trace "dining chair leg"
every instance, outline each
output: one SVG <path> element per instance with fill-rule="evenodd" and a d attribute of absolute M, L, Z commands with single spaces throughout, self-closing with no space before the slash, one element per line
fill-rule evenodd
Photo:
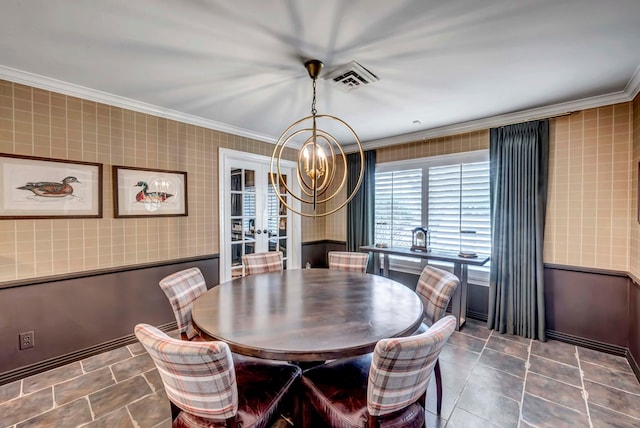
<path fill-rule="evenodd" d="M 304 403 L 302 386 L 300 380 L 298 379 L 293 386 L 291 392 L 290 390 L 289 399 L 291 403 L 290 410 L 291 408 L 291 425 L 295 427 L 299 426 L 303 424 L 303 403 Z"/>
<path fill-rule="evenodd" d="M 312 427 L 314 426 L 313 422 L 314 418 L 312 406 L 306 399 L 301 399 L 299 402 L 299 414 L 300 412 L 299 420 L 301 421 L 302 427 Z"/>
<path fill-rule="evenodd" d="M 171 416 L 171 420 L 174 421 L 178 416 L 181 411 L 181 409 L 177 407 L 174 403 L 170 401 Z"/>
<path fill-rule="evenodd" d="M 418 403 L 423 407 L 423 411 L 426 412 L 427 406 L 427 390 L 425 390 L 425 391 L 418 400 Z M 426 416 L 425 418 L 422 425 L 421 424 L 421 428 L 426 428 Z"/>
<path fill-rule="evenodd" d="M 379 428 L 380 426 L 379 418 L 375 416 L 369 415 L 368 414 L 367 427 L 368 428 Z"/>
<path fill-rule="evenodd" d="M 442 400 L 442 387 L 441 372 L 439 362 L 439 358 L 435 364 L 434 370 L 436 385 L 437 398 L 436 400 L 437 414 L 439 415 L 441 414 Z"/>

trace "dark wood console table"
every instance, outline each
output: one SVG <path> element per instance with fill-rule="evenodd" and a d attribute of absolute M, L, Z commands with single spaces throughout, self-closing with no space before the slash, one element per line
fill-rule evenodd
<path fill-rule="evenodd" d="M 389 256 L 392 255 L 447 262 L 454 264 L 454 274 L 460 279 L 460 285 L 452 298 L 452 311 L 457 320 L 456 325 L 456 330 L 459 330 L 466 320 L 467 296 L 467 288 L 468 266 L 482 266 L 488 262 L 490 258 L 480 256 L 472 258 L 461 257 L 454 253 L 431 251 L 427 252 L 413 251 L 407 248 L 366 246 L 361 246 L 360 251 L 383 255 L 383 264 L 382 268 L 383 276 L 389 277 Z M 379 257 L 374 257 L 374 272 L 380 272 L 380 264 Z"/>

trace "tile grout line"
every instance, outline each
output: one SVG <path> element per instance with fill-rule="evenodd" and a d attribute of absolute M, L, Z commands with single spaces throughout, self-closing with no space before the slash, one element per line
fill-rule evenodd
<path fill-rule="evenodd" d="M 519 410 L 518 427 L 521 427 L 524 421 L 523 414 L 523 409 L 525 393 L 527 379 L 529 371 L 530 365 L 530 358 L 532 350 L 532 339 L 529 339 L 529 344 L 527 348 L 528 349 L 527 358 L 525 362 L 525 371 L 520 402 L 519 403 Z"/>
<path fill-rule="evenodd" d="M 52 406 L 46 410 L 40 413 L 34 415 L 30 415 L 27 419 L 19 421 L 18 423 L 23 423 L 41 415 L 54 410 L 58 408 L 63 407 L 78 400 L 85 399 L 87 402 L 92 417 L 92 421 L 96 421 L 95 416 L 89 397 L 90 395 L 116 385 L 120 383 L 116 378 L 112 369 L 112 365 L 135 357 L 127 345 L 126 347 L 131 356 L 126 358 L 85 373 L 84 365 L 79 361 L 82 374 L 48 386 L 26 394 L 23 393 L 24 383 L 24 379 L 20 380 L 20 395 L 12 400 L 28 397 L 30 395 L 43 391 L 49 387 L 51 390 Z M 79 397 L 61 406 L 57 405 L 55 398 L 55 386 L 81 377 L 87 374 L 92 373 L 103 368 L 107 368 L 111 374 L 111 378 L 114 380 L 114 384 L 101 388 L 90 393 Z M 135 374 L 135 375 L 125 379 L 124 380 L 130 379 L 136 376 L 142 376 L 149 385 L 149 382 L 144 374 L 149 371 Z M 153 387 L 149 389 L 153 391 Z M 123 407 L 127 407 L 128 403 Z M 6 402 L 12 401 L 11 399 Z"/>
<path fill-rule="evenodd" d="M 52 400 L 51 407 L 39 413 L 33 415 L 29 415 L 26 419 L 18 421 L 13 425 L 17 428 L 18 424 L 22 424 L 42 415 L 54 410 L 57 408 L 55 401 L 54 390 L 53 385 L 52 385 L 46 388 L 51 388 L 50 389 L 51 397 Z M 45 388 L 42 389 L 34 392 L 36 392 L 44 391 L 44 390 Z M 27 394 L 27 396 L 29 395 L 31 394 Z"/>
<path fill-rule="evenodd" d="M 588 400 L 588 393 L 585 387 L 584 378 L 584 372 L 583 372 L 577 346 L 573 348 L 575 348 L 575 357 L 578 363 L 578 366 L 582 388 L 582 396 L 585 403 L 586 412 L 590 428 L 593 428 L 593 425 L 590 413 L 589 405 Z"/>
<path fill-rule="evenodd" d="M 95 417 L 95 413 L 91 404 L 91 400 L 89 399 L 89 395 L 85 395 L 83 398 L 86 400 L 91 416 L 91 420 L 92 422 L 96 420 Z"/>
<path fill-rule="evenodd" d="M 459 407 L 458 407 L 462 394 L 474 378 L 472 377 L 471 373 L 479 364 L 480 359 L 486 349 L 500 353 L 509 356 L 514 356 L 496 350 L 488 346 L 489 341 L 493 338 L 504 339 L 499 333 L 495 333 L 491 331 L 486 339 L 482 339 L 476 336 L 470 336 L 469 334 L 461 333 L 463 336 L 485 341 L 478 355 L 478 359 L 470 366 L 469 374 L 464 381 L 460 394 L 457 396 L 448 419 L 445 424 L 447 426 L 452 428 L 453 424 L 449 425 L 451 417 L 456 409 L 463 411 L 465 410 Z M 586 363 L 620 372 L 622 371 L 603 365 L 597 362 L 586 361 L 582 362 L 577 347 L 573 346 L 574 350 L 573 356 L 577 359 L 580 379 L 582 384 L 582 397 L 585 401 L 585 406 L 590 427 L 594 426 L 591 420 L 590 411 L 587 398 L 584 393 L 586 393 L 585 382 L 586 380 L 609 387 L 611 386 L 588 379 L 582 369 L 582 364 Z M 527 394 L 524 389 L 527 381 L 529 372 L 545 377 L 549 377 L 530 370 L 531 365 L 530 358 L 532 355 L 549 361 L 553 361 L 564 366 L 571 367 L 576 367 L 568 364 L 557 361 L 541 356 L 532 353 L 533 341 L 529 339 L 527 358 L 525 361 L 526 367 L 523 386 L 523 391 L 520 402 L 520 417 L 517 426 L 522 428 L 529 423 L 522 418 L 522 411 L 525 393 Z M 636 422 L 640 421 L 640 419 L 612 409 L 610 409 L 606 406 L 596 403 L 593 404 L 611 411 L 623 417 L 627 417 Z M 113 377 L 113 372 L 111 368 L 113 365 L 137 356 L 130 347 L 126 345 L 127 350 L 131 357 L 103 366 L 104 367 L 108 367 Z M 140 401 L 150 395 L 146 395 L 124 405 L 123 407 L 128 413 L 130 418 L 132 418 L 132 412 L 128 407 L 131 403 Z M 576 409 L 556 403 L 549 398 L 538 397 L 536 394 L 535 396 L 550 403 L 554 403 L 569 410 L 576 411 Z M 138 375 L 142 375 L 146 382 L 151 388 L 150 382 L 145 374 L 150 372 L 152 369 L 137 374 L 126 379 L 129 379 Z M 20 396 L 24 396 L 22 392 L 24 383 L 22 379 L 20 381 Z M 58 383 L 51 385 L 54 398 L 55 398 L 55 386 L 63 382 L 58 382 Z M 92 410 L 89 402 L 90 409 L 92 416 L 92 423 L 96 420 Z M 88 400 L 89 394 L 78 398 Z M 466 349 L 466 348 L 451 344 L 454 348 Z M 85 371 L 84 364 L 80 361 L 83 374 Z M 620 391 L 635 395 L 639 395 L 621 389 Z M 155 426 L 157 427 L 161 427 L 164 420 Z M 576 385 L 566 384 L 579 389 L 581 388 Z M 15 428 L 22 422 L 15 424 L 10 428 Z M 564 384 L 566 383 L 553 378 L 549 378 Z M 38 415 L 32 415 L 27 421 L 33 418 Z M 152 389 L 152 394 L 159 392 Z M 514 341 L 511 342 L 523 344 L 525 343 Z M 54 408 L 60 407 L 55 405 L 55 399 L 54 401 Z M 615 386 L 610 388 L 618 390 Z M 498 369 L 493 369 L 496 370 L 503 372 Z M 82 426 L 90 424 L 90 422 Z M 469 351 L 474 352 L 468 349 L 467 349 Z"/>
<path fill-rule="evenodd" d="M 447 420 L 446 427 L 448 427 L 454 412 L 458 407 L 459 400 L 461 399 L 462 395 L 467 387 L 469 383 L 471 376 L 472 372 L 479 363 L 480 360 L 485 349 L 487 349 L 487 344 L 493 333 L 492 330 L 487 338 L 488 339 L 484 339 L 484 344 L 480 352 L 477 360 L 471 368 L 467 377 L 466 378 L 460 393 L 456 399 L 453 405 L 452 411 Z M 478 339 L 477 337 L 467 335 L 468 337 L 472 337 Z M 462 411 L 467 411 L 461 408 L 460 408 Z M 482 419 L 486 421 L 483 417 Z M 492 423 L 488 421 L 487 422 Z"/>
<path fill-rule="evenodd" d="M 580 389 L 580 393 L 584 400 L 585 394 L 586 393 L 582 379 L 582 375 L 583 373 L 581 369 L 577 352 L 577 347 L 573 345 L 576 350 L 574 353 L 574 356 L 578 362 L 578 367 L 572 365 L 549 358 L 535 354 L 532 354 L 538 358 L 540 358 L 569 367 L 578 369 L 581 380 L 582 387 L 568 383 L 540 373 L 532 372 L 536 375 L 558 382 L 571 387 Z M 549 399 L 535 394 L 529 393 L 529 394 L 538 398 L 542 400 L 575 412 L 582 413 L 586 415 L 591 425 L 590 416 L 588 410 L 588 404 L 585 403 L 586 412 L 582 412 L 569 406 Z"/>

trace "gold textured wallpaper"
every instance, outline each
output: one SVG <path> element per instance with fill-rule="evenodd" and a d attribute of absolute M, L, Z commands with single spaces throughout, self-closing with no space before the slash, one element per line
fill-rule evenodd
<path fill-rule="evenodd" d="M 222 147 L 270 156 L 274 145 L 255 140 L 0 80 L 0 153 L 6 153 L 103 163 L 103 219 L 0 220 L 0 282 L 123 266 L 218 253 L 218 149 Z M 585 110 L 551 120 L 549 187 L 544 260 L 549 263 L 626 271 L 640 277 L 640 228 L 637 221 L 637 170 L 640 159 L 640 97 L 633 102 Z M 189 216 L 185 217 L 114 219 L 111 165 L 188 171 Z M 488 148 L 489 130 L 473 132 L 377 149 L 377 159 L 380 163 Z M 303 242 L 326 239 L 342 241 L 346 239 L 346 209 L 328 217 L 302 220 Z"/>
<path fill-rule="evenodd" d="M 631 232 L 629 272 L 634 276 L 635 281 L 640 281 L 640 224 L 638 216 L 639 206 L 640 202 L 638 198 L 640 190 L 639 176 L 640 172 L 640 94 L 635 99 L 632 106 L 633 110 L 633 133 L 631 173 L 632 177 L 631 184 L 631 201 L 632 199 L 631 209 L 630 228 Z"/>
<path fill-rule="evenodd" d="M 635 149 L 632 162 L 632 141 L 634 117 L 633 103 L 623 103 L 614 105 L 580 111 L 567 116 L 550 119 L 550 152 L 548 201 L 545 234 L 544 260 L 548 263 L 625 271 L 629 271 L 631 257 L 638 273 L 638 228 L 635 215 L 637 205 L 634 180 L 639 154 L 638 129 L 640 120 L 636 108 L 635 119 Z M 475 132 L 389 147 L 377 150 L 377 162 L 380 163 L 474 150 L 487 149 L 489 145 L 489 130 Z M 632 231 L 635 238 L 635 247 L 631 243 Z M 640 103 L 636 98 L 635 107 Z"/>
<path fill-rule="evenodd" d="M 376 162 L 379 163 L 420 158 L 441 155 L 467 152 L 481 150 L 489 148 L 489 130 L 483 130 L 467 133 L 431 139 L 378 149 L 376 152 Z"/>
<path fill-rule="evenodd" d="M 545 242 L 545 261 L 556 264 L 629 271 L 631 223 L 633 209 L 632 192 L 632 124 L 633 113 L 632 102 L 613 105 L 576 112 L 571 115 L 557 118 L 552 121 L 550 140 L 549 186 Z"/>
<path fill-rule="evenodd" d="M 145 263 L 218 253 L 218 149 L 222 147 L 270 156 L 274 145 L 196 126 L 0 80 L 0 153 L 15 154 L 103 163 L 103 219 L 0 220 L 0 282 Z M 122 165 L 135 167 L 187 171 L 189 212 L 187 217 L 150 218 L 113 218 L 111 165 Z"/>

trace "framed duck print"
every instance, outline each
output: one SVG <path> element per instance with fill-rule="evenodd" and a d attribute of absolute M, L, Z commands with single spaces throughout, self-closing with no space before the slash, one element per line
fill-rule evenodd
<path fill-rule="evenodd" d="M 112 166 L 112 173 L 113 177 L 114 213 L 115 218 L 138 217 L 188 216 L 187 184 L 187 172 L 155 169 L 138 168 L 122 166 Z"/>
<path fill-rule="evenodd" d="M 0 219 L 44 219 L 67 218 L 102 218 L 102 164 L 96 163 L 9 154 L 0 154 Z"/>

